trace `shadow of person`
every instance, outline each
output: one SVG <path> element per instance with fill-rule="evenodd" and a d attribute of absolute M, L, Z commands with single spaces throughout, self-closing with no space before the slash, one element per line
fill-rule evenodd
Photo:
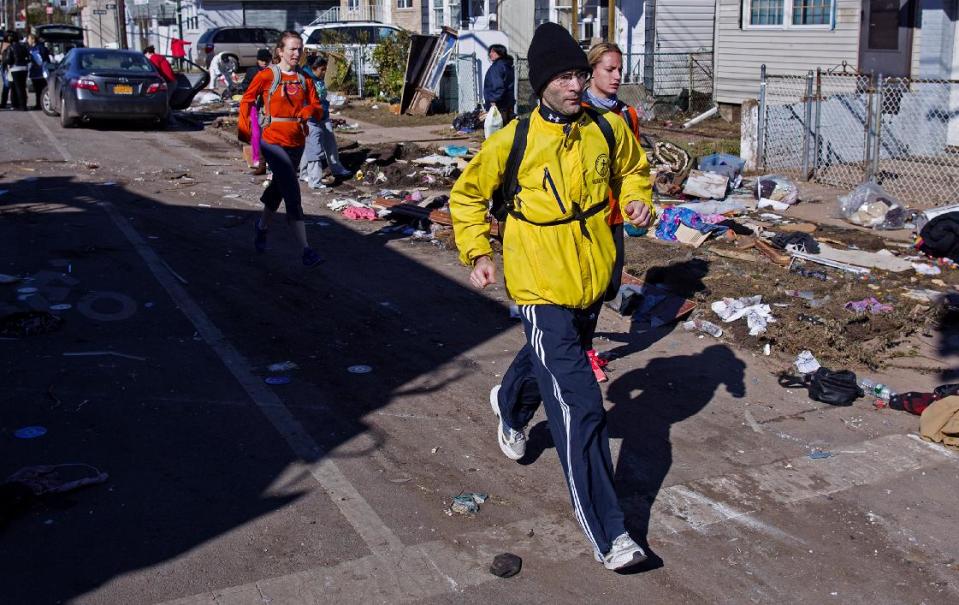
<path fill-rule="evenodd" d="M 633 370 L 617 378 L 610 384 L 607 397 L 614 407 L 606 414 L 610 437 L 622 440 L 615 472 L 616 486 L 630 533 L 649 552 L 647 540 L 651 509 L 672 464 L 673 457 L 670 433 L 672 426 L 697 414 L 709 404 L 720 385 L 725 385 L 726 391 L 735 398 L 742 398 L 745 394 L 745 365 L 728 346 L 715 344 L 696 354 L 651 359 L 645 368 Z M 661 560 L 650 552 L 650 562 L 639 569 L 648 569 L 661 566 Z"/>

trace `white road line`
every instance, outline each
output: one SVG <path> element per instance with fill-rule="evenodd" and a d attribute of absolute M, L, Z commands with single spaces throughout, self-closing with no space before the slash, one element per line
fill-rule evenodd
<path fill-rule="evenodd" d="M 126 219 L 108 202 L 100 201 L 96 204 L 102 208 L 144 261 L 157 280 L 193 325 L 199 334 L 211 347 L 256 405 L 285 440 L 295 454 L 310 463 L 310 473 L 329 495 L 332 501 L 373 553 L 400 551 L 404 547 L 401 542 L 328 456 L 329 452 L 322 449 L 278 397 L 250 370 L 251 366 L 215 325 L 179 282 L 164 268 L 163 261 Z M 45 132 L 53 145 L 68 162 L 72 156 L 35 114 L 31 114 L 41 130 Z"/>
<path fill-rule="evenodd" d="M 54 147 L 60 154 L 66 162 L 72 162 L 74 158 L 73 157 L 66 148 L 53 134 L 40 117 L 37 112 L 29 112 L 29 114 Z"/>

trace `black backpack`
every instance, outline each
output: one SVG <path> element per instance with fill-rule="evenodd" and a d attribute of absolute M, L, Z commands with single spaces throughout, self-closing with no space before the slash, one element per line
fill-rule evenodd
<path fill-rule="evenodd" d="M 808 394 L 811 399 L 836 406 L 850 406 L 855 399 L 862 397 L 864 393 L 858 384 L 856 374 L 848 370 L 834 371 L 821 366 L 817 371 L 800 378 L 794 376 L 784 375 L 779 378 L 780 385 L 789 388 L 808 387 Z"/>

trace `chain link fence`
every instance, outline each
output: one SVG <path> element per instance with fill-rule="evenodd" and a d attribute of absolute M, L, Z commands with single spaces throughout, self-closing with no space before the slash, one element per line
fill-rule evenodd
<path fill-rule="evenodd" d="M 762 75 L 760 88 L 759 157 L 764 170 L 850 189 L 864 181 L 874 181 L 902 201 L 917 206 L 929 207 L 956 200 L 959 190 L 959 81 L 885 78 L 853 73 L 830 73 L 820 70 L 803 76 Z"/>

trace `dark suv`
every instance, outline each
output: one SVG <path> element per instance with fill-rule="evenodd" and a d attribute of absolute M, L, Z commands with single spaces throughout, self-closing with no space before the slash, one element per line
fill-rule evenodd
<path fill-rule="evenodd" d="M 262 48 L 273 50 L 282 32 L 275 29 L 259 27 L 218 27 L 206 30 L 199 38 L 197 44 L 197 55 L 199 64 L 209 67 L 213 57 L 220 52 L 225 53 L 224 58 L 235 63 L 235 72 L 241 68 L 256 65 L 256 55 L 258 50 Z"/>

